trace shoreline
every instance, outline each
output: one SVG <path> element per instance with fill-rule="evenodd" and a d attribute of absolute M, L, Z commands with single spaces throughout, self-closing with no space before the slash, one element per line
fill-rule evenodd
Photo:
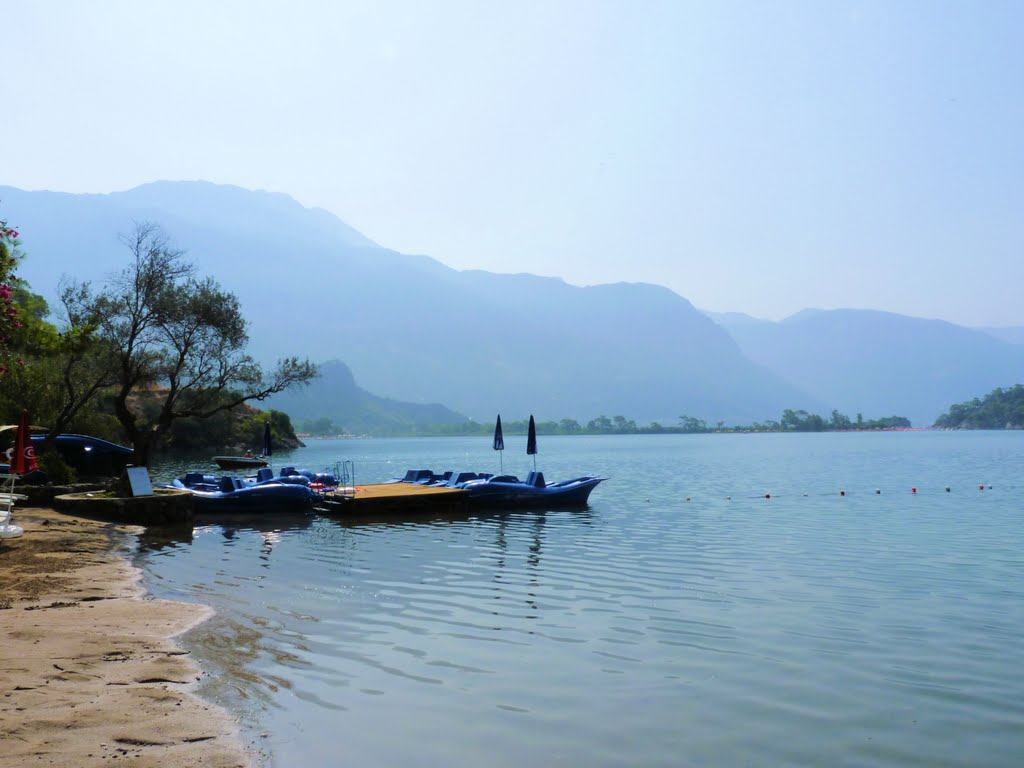
<path fill-rule="evenodd" d="M 92 768 L 115 759 L 139 768 L 170 765 L 212 768 L 253 768 L 255 760 L 244 748 L 238 724 L 227 712 L 197 697 L 195 690 L 203 672 L 174 639 L 214 614 L 207 606 L 149 598 L 140 585 L 141 574 L 129 561 L 136 528 L 75 517 L 44 508 L 15 508 L 12 520 L 26 531 L 22 537 L 0 541 L 0 625 L 4 637 L 0 710 L 0 766 L 55 764 Z"/>

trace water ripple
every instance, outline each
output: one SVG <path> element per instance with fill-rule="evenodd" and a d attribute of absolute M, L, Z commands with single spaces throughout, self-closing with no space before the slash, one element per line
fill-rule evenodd
<path fill-rule="evenodd" d="M 1024 453 L 1013 436 L 931 435 L 764 436 L 571 441 L 575 460 L 632 482 L 609 480 L 585 512 L 476 513 L 439 519 L 355 522 L 313 518 L 295 524 L 203 525 L 185 540 L 155 544 L 140 556 L 150 589 L 158 594 L 212 603 L 219 615 L 186 638 L 212 674 L 207 692 L 235 708 L 253 729 L 276 734 L 271 747 L 276 764 L 333 765 L 338 754 L 327 744 L 343 743 L 351 758 L 377 765 L 646 765 L 1012 765 L 1024 751 L 1024 648 L 1018 641 L 1024 627 L 1024 528 L 1016 498 L 998 493 L 927 493 L 927 488 L 976 488 L 979 475 L 1008 490 L 1024 471 Z M 414 443 L 437 448 L 439 460 L 472 445 L 455 440 Z M 404 442 L 364 441 L 361 451 L 390 450 Z M 548 476 L 573 470 L 555 463 Z M 848 496 L 820 489 L 846 486 Z"/>

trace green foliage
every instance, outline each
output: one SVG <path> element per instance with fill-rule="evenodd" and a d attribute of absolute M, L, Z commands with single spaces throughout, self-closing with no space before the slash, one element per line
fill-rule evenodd
<path fill-rule="evenodd" d="M 185 260 L 183 252 L 171 248 L 168 237 L 154 224 L 139 224 L 131 235 L 121 238 L 131 254 L 130 265 L 97 292 L 88 283 L 65 284 L 62 295 L 71 331 L 92 336 L 105 362 L 100 370 L 114 373 L 112 382 L 93 382 L 96 387 L 112 384 L 114 411 L 140 462 L 148 464 L 151 454 L 168 435 L 176 421 L 210 419 L 252 400 L 262 400 L 293 385 L 306 383 L 317 375 L 317 368 L 307 361 L 291 358 L 279 362 L 275 370 L 265 376 L 261 366 L 245 352 L 248 341 L 245 319 L 236 296 L 221 289 L 214 279 L 197 277 L 195 265 Z M 184 425 L 179 436 L 181 445 L 194 445 L 197 435 Z M 229 426 L 210 424 L 210 433 Z M 79 357 L 75 364 L 79 369 L 86 361 Z"/>
<path fill-rule="evenodd" d="M 320 418 L 306 420 L 298 424 L 299 431 L 312 435 L 319 436 L 327 436 L 344 434 L 344 430 L 340 425 L 336 425 L 332 419 L 328 417 L 318 417 Z"/>
<path fill-rule="evenodd" d="M 12 364 L 23 364 L 23 361 L 15 358 L 16 342 L 15 337 L 22 325 L 15 300 L 15 292 L 21 283 L 14 273 L 22 255 L 18 250 L 18 232 L 8 225 L 5 220 L 0 219 L 0 381 L 11 371 Z"/>
<path fill-rule="evenodd" d="M 239 419 L 235 413 L 226 411 L 204 419 L 186 418 L 176 420 L 169 431 L 165 445 L 168 450 L 178 453 L 197 453 L 206 449 L 239 445 L 249 448 L 252 444 L 238 424 Z"/>
<path fill-rule="evenodd" d="M 780 430 L 785 431 L 810 432 L 820 432 L 825 430 L 827 426 L 827 422 L 819 415 L 811 414 L 804 410 L 793 411 L 792 409 L 786 409 L 783 413 L 780 422 Z"/>
<path fill-rule="evenodd" d="M 679 417 L 680 426 L 678 430 L 684 433 L 704 433 L 710 431 L 707 427 L 706 421 L 685 415 Z"/>
<path fill-rule="evenodd" d="M 205 419 L 187 418 L 176 420 L 169 431 L 165 448 L 176 453 L 196 453 L 206 450 L 224 450 L 261 452 L 263 447 L 264 424 L 270 420 L 274 447 L 296 445 L 295 433 L 288 414 L 276 410 L 262 411 L 244 405 L 231 411 L 223 411 Z"/>
<path fill-rule="evenodd" d="M 48 481 L 56 485 L 69 485 L 77 482 L 77 473 L 62 457 L 55 449 L 50 448 L 41 452 L 37 459 L 39 469 L 46 473 Z"/>
<path fill-rule="evenodd" d="M 23 255 L 18 249 L 17 233 L 0 220 L 0 418 L 0 423 L 15 423 L 23 408 L 29 410 L 33 424 L 47 427 L 51 435 L 76 432 L 142 448 L 144 457 L 165 434 L 172 450 L 190 451 L 229 446 L 262 448 L 264 423 L 269 417 L 275 439 L 294 446 L 295 437 L 288 415 L 279 411 L 260 412 L 244 404 L 315 377 L 316 366 L 296 358 L 282 360 L 268 375 L 245 353 L 246 323 L 236 298 L 209 278 L 201 279 L 154 225 L 141 225 L 125 242 L 132 252 L 133 263 L 97 294 L 87 282 L 60 281 L 60 327 L 48 322 L 50 306 L 13 273 Z M 55 451 L 40 455 L 41 466 L 55 482 L 73 482 L 75 473 Z"/>
<path fill-rule="evenodd" d="M 826 421 L 821 415 L 811 414 L 806 411 L 786 409 L 783 413 L 781 420 L 775 427 L 780 431 L 808 432 L 870 430 L 905 428 L 911 427 L 911 422 L 904 417 L 893 416 L 874 420 L 864 420 L 862 414 L 858 413 L 855 423 L 847 416 L 833 409 L 830 420 Z M 774 429 L 767 427 L 761 431 L 774 431 Z"/>
<path fill-rule="evenodd" d="M 1008 389 L 997 388 L 982 399 L 976 398 L 972 400 L 951 406 L 948 412 L 935 421 L 935 427 L 963 429 L 1024 429 L 1024 386 L 1017 384 Z"/>
<path fill-rule="evenodd" d="M 254 411 L 248 414 L 240 423 L 239 434 L 247 444 L 254 446 L 254 450 L 262 450 L 265 426 L 266 422 L 270 421 L 271 427 L 272 441 L 284 440 L 295 441 L 295 432 L 288 414 L 272 409 L 268 411 Z"/>

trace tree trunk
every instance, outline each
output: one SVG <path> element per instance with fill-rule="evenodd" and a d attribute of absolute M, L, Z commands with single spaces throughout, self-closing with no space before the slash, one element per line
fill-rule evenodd
<path fill-rule="evenodd" d="M 135 466 L 144 466 L 148 468 L 152 457 L 153 439 L 152 433 L 142 431 L 137 433 L 133 440 L 134 460 Z"/>

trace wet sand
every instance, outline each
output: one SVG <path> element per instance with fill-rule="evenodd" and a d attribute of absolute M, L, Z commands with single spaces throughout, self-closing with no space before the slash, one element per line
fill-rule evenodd
<path fill-rule="evenodd" d="M 254 763 L 242 745 L 236 723 L 223 711 L 195 696 L 193 690 L 202 673 L 186 652 L 176 646 L 173 639 L 211 614 L 202 606 L 146 598 L 138 582 L 139 574 L 126 559 L 131 550 L 130 528 L 63 515 L 51 510 L 14 508 L 13 522 L 26 530 L 23 537 L 0 542 L 0 767 L 51 765 L 90 767 L 103 765 L 244 768 Z"/>

